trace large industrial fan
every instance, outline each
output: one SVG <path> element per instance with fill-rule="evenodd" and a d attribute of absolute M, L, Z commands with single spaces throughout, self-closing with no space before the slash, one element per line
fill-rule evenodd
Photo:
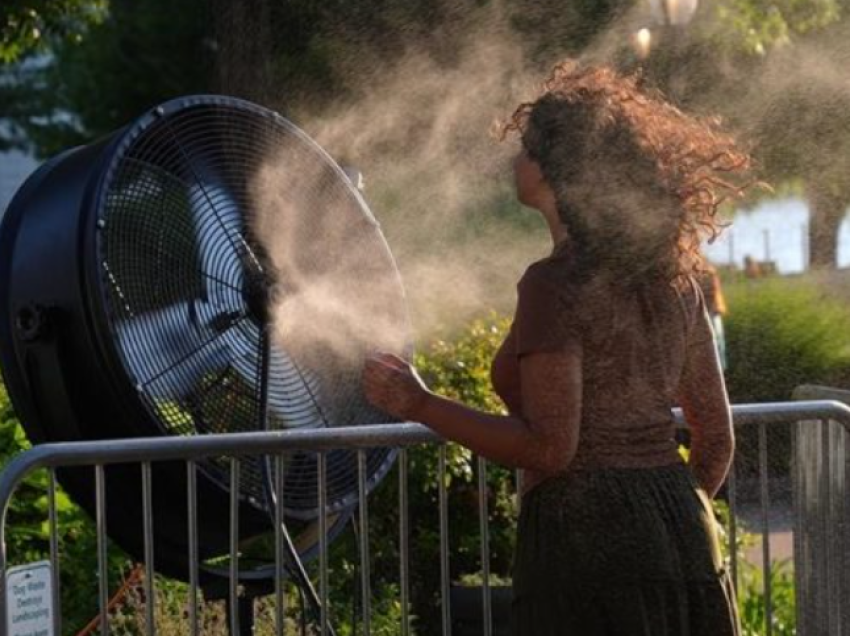
<path fill-rule="evenodd" d="M 245 101 L 215 96 L 193 96 L 164 103 L 103 140 L 62 153 L 39 168 L 18 191 L 4 217 L 0 237 L 0 359 L 11 398 L 32 441 L 45 442 L 347 426 L 391 421 L 365 401 L 359 389 L 363 359 L 376 348 L 402 353 L 408 349 L 409 331 L 402 286 L 389 249 L 363 198 L 338 165 L 311 139 L 280 115 Z M 181 463 L 159 462 L 153 465 L 156 570 L 173 577 L 188 578 L 186 475 Z M 229 461 L 214 458 L 199 464 L 197 505 L 202 584 L 214 585 L 219 574 L 212 562 L 228 552 Z M 302 558 L 310 557 L 318 515 L 316 456 L 294 452 L 285 458 L 283 514 Z M 106 468 L 107 526 L 110 536 L 134 557 L 143 558 L 141 504 L 141 476 L 137 465 Z M 254 458 L 241 461 L 239 536 L 250 542 L 271 531 L 274 505 L 266 459 Z M 357 461 L 354 452 L 336 451 L 327 456 L 328 528 L 337 533 L 357 501 Z M 76 501 L 89 510 L 95 509 L 92 470 L 63 469 L 58 478 Z M 366 456 L 370 490 L 391 467 L 394 452 L 378 448 Z M 255 583 L 273 570 L 242 573 Z"/>

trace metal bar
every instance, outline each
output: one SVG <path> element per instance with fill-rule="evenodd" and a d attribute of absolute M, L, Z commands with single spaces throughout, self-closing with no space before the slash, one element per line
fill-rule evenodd
<path fill-rule="evenodd" d="M 192 436 L 136 438 L 82 442 L 65 442 L 39 445 L 19 454 L 9 462 L 2 473 L 6 481 L 17 474 L 17 466 L 24 462 L 27 470 L 48 466 L 68 467 L 85 465 L 177 460 L 196 460 L 224 455 L 235 456 L 275 454 L 287 451 L 317 452 L 322 450 L 409 446 L 416 444 L 441 442 L 443 438 L 420 424 L 399 424 L 381 425 L 377 424 L 329 429 L 295 430 L 216 434 Z M 6 493 L 0 480 L 0 502 Z"/>
<path fill-rule="evenodd" d="M 371 632 L 371 602 L 369 531 L 369 525 L 367 491 L 366 474 L 366 454 L 362 449 L 357 451 L 359 516 L 360 544 L 359 549 L 360 553 L 361 595 L 361 607 L 363 630 L 364 636 L 369 636 Z"/>
<path fill-rule="evenodd" d="M 847 452 L 848 436 L 839 428 L 829 423 L 831 455 L 830 453 L 831 489 L 830 497 L 833 519 L 839 519 L 837 526 L 843 530 L 832 534 L 832 544 L 835 563 L 841 565 L 833 569 L 835 576 L 835 586 L 833 595 L 835 620 L 834 634 L 846 630 L 841 626 L 849 624 L 850 612 L 846 604 L 847 591 L 850 587 L 850 576 L 848 576 L 848 565 L 850 561 L 848 557 L 847 532 L 847 497 L 840 494 L 847 492 L 848 456 Z"/>
<path fill-rule="evenodd" d="M 240 636 L 238 592 L 239 573 L 238 550 L 239 518 L 239 503 L 238 496 L 240 485 L 240 460 L 234 456 L 230 461 L 230 534 L 229 557 L 230 561 L 229 578 L 229 595 L 228 600 L 230 631 L 231 636 Z"/>
<path fill-rule="evenodd" d="M 6 582 L 8 565 L 7 556 L 6 533 L 6 519 L 11 497 L 18 482 L 17 479 L 7 484 L 7 479 L 0 479 L 0 487 L 5 486 L 9 490 L 5 493 L 5 498 L 0 500 L 0 544 L 0 629 L 7 630 L 8 625 L 7 620 L 8 611 L 7 604 L 7 587 Z M 27 471 L 26 470 L 17 475 L 21 480 Z M 21 468 L 26 468 L 26 464 L 22 464 Z M 4 478 L 6 473 L 1 474 Z"/>
<path fill-rule="evenodd" d="M 483 618 L 484 636 L 492 636 L 492 621 L 490 575 L 489 519 L 487 481 L 487 467 L 486 460 L 479 456 L 477 460 L 478 470 L 479 523 L 479 531 L 481 543 L 482 584 Z"/>
<path fill-rule="evenodd" d="M 522 505 L 522 497 L 524 477 L 524 473 L 522 469 L 516 469 L 515 473 L 516 493 L 516 508 L 517 516 L 521 515 Z"/>
<path fill-rule="evenodd" d="M 189 567 L 189 612 L 190 632 L 191 636 L 199 636 L 198 596 L 199 576 L 198 567 L 199 563 L 198 544 L 197 511 L 197 488 L 196 465 L 194 461 L 190 460 L 186 462 L 187 472 L 187 496 Z"/>
<path fill-rule="evenodd" d="M 448 517 L 448 498 L 446 484 L 447 449 L 445 443 L 439 448 L 438 475 L 440 546 L 441 579 L 442 625 L 442 636 L 451 636 L 450 587 Z"/>
<path fill-rule="evenodd" d="M 824 561 L 823 570 L 827 571 L 823 579 L 823 597 L 821 601 L 823 609 L 824 622 L 827 628 L 826 634 L 840 634 L 842 631 L 834 604 L 838 601 L 837 594 L 837 583 L 835 579 L 835 565 L 837 557 L 834 542 L 835 528 L 831 527 L 830 520 L 834 518 L 830 510 L 834 500 L 833 485 L 831 442 L 831 427 L 828 420 L 821 420 L 820 447 L 820 482 L 818 495 L 821 499 L 819 510 L 819 520 L 822 531 L 821 535 L 824 547 Z"/>
<path fill-rule="evenodd" d="M 729 547 L 732 581 L 737 599 L 738 589 L 738 565 L 737 542 L 737 492 L 735 463 L 733 458 L 730 468 L 727 480 L 728 487 L 729 509 Z"/>
<path fill-rule="evenodd" d="M 283 511 L 284 475 L 283 455 L 276 455 L 274 459 L 274 472 L 275 476 L 274 491 L 275 508 L 274 512 L 275 524 L 275 610 L 275 636 L 283 636 L 285 627 L 284 549 L 282 528 L 284 521 Z"/>
<path fill-rule="evenodd" d="M 761 498 L 762 549 L 764 581 L 765 609 L 765 636 L 772 636 L 772 613 L 771 582 L 769 530 L 769 485 L 768 478 L 766 425 L 763 421 L 759 426 L 759 466 Z"/>
<path fill-rule="evenodd" d="M 319 575 L 320 583 L 320 626 L 321 636 L 329 636 L 329 614 L 328 601 L 329 597 L 328 580 L 328 549 L 327 522 L 326 518 L 327 508 L 326 456 L 323 451 L 317 454 L 318 472 L 319 520 L 319 545 L 320 571 Z"/>
<path fill-rule="evenodd" d="M 416 424 L 353 427 L 346 429 L 274 432 L 201 436 L 189 438 L 161 438 L 65 443 L 41 445 L 18 455 L 8 464 L 0 476 L 0 586 L 4 586 L 4 576 L 7 563 L 5 523 L 10 501 L 16 487 L 30 471 L 42 467 L 100 465 L 100 471 L 106 464 L 162 460 L 193 460 L 213 456 L 279 453 L 291 449 L 314 451 L 335 448 L 368 448 L 376 446 L 390 446 L 405 447 L 420 443 L 440 442 L 440 438 L 429 430 Z M 736 426 L 785 422 L 792 418 L 800 421 L 832 419 L 846 431 L 850 431 L 850 408 L 837 402 L 821 400 L 783 404 L 738 405 L 732 408 Z M 0 626 L 6 618 L 5 595 L 0 593 Z M 448 597 L 447 592 L 444 607 L 445 634 L 449 632 L 448 617 Z M 448 566 L 446 553 L 444 587 L 447 591 Z M 447 516 L 442 514 L 441 531 Z M 677 412 L 676 417 L 681 421 L 681 414 Z"/>
<path fill-rule="evenodd" d="M 139 438 L 90 442 L 68 442 L 40 445 L 18 455 L 7 465 L 0 480 L 0 502 L 7 501 L 14 487 L 28 470 L 46 466 L 71 466 L 135 462 L 197 459 L 225 455 L 235 456 L 277 453 L 289 450 L 310 451 L 383 447 L 408 447 L 416 444 L 442 442 L 442 438 L 426 427 L 418 424 L 382 424 L 326 429 L 275 431 L 176 437 Z M 737 425 L 786 422 L 790 419 L 832 419 L 850 432 L 850 407 L 835 401 L 819 400 L 799 402 L 736 405 L 731 409 Z M 673 409 L 674 418 L 679 426 L 685 425 L 680 409 Z"/>
<path fill-rule="evenodd" d="M 50 554 L 53 612 L 53 622 L 54 634 L 62 634 L 60 580 L 59 545 L 58 538 L 58 520 L 56 502 L 56 491 L 57 487 L 55 469 L 51 468 L 48 471 L 48 496 L 50 543 Z"/>
<path fill-rule="evenodd" d="M 98 463 L 95 467 L 96 506 L 96 524 L 98 559 L 98 590 L 100 617 L 100 636 L 107 636 L 109 632 L 108 607 L 108 578 L 107 555 L 107 531 L 104 466 Z"/>
<path fill-rule="evenodd" d="M 804 546 L 806 528 L 801 521 L 804 517 L 804 508 L 803 503 L 805 494 L 798 492 L 805 482 L 806 468 L 806 461 L 801 461 L 801 457 L 807 449 L 808 445 L 803 435 L 804 422 L 796 421 L 794 425 L 794 430 L 792 446 L 792 485 L 791 490 L 792 502 L 793 559 L 795 576 L 794 597 L 797 610 L 797 626 L 799 634 L 811 633 L 810 622 L 810 615 L 806 607 L 806 600 L 809 586 L 800 582 L 808 579 L 808 574 L 811 564 L 806 562 Z"/>
<path fill-rule="evenodd" d="M 805 479 L 805 462 L 800 460 L 805 448 L 805 442 L 801 434 L 802 422 L 795 422 L 791 454 L 791 477 L 792 481 L 791 494 L 791 504 L 792 508 L 791 525 L 794 538 L 794 576 L 795 580 L 794 591 L 794 602 L 797 609 L 797 627 L 800 634 L 809 633 L 809 616 L 806 610 L 806 593 L 808 586 L 799 582 L 807 576 L 808 564 L 804 563 L 804 551 L 802 547 L 803 532 L 805 532 L 803 520 L 804 509 L 802 503 L 803 499 L 799 490 Z"/>
<path fill-rule="evenodd" d="M 407 449 L 402 449 L 399 454 L 399 511 L 400 569 L 401 623 L 401 636 L 408 636 L 410 632 L 409 599 L 409 552 L 409 490 L 408 481 L 409 471 Z"/>
<path fill-rule="evenodd" d="M 155 636 L 156 630 L 155 623 L 154 548 L 152 499 L 152 474 L 150 461 L 141 464 L 142 472 L 143 500 L 143 525 L 145 569 L 145 582 L 144 586 L 145 594 L 146 633 L 151 636 Z"/>

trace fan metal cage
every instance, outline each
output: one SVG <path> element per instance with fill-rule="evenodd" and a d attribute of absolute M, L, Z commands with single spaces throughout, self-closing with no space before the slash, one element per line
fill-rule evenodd
<path fill-rule="evenodd" d="M 369 405 L 359 388 L 363 362 L 375 348 L 410 353 L 410 330 L 400 278 L 385 239 L 363 198 L 333 159 L 301 130 L 276 113 L 242 100 L 216 96 L 191 96 L 161 104 L 125 128 L 89 146 L 70 150 L 46 163 L 19 190 L 0 229 L 0 288 L 4 288 L 0 349 L 7 386 L 28 432 L 36 442 L 150 435 L 183 435 L 264 430 L 285 430 L 387 423 L 393 419 Z M 306 452 L 286 456 L 284 516 L 307 527 L 318 517 L 318 457 Z M 258 514 L 241 513 L 245 536 L 259 536 L 273 506 L 265 460 L 246 458 L 240 462 L 240 503 Z M 330 516 L 346 519 L 357 498 L 357 452 L 340 450 L 327 453 L 325 482 Z M 229 489 L 230 462 L 221 457 L 198 463 L 204 477 L 201 501 L 219 502 Z M 367 490 L 371 490 L 392 466 L 395 451 L 375 448 L 367 453 Z M 123 467 L 113 467 L 109 497 L 120 502 L 139 482 Z M 90 477 L 71 470 L 59 474 L 76 498 L 90 508 Z M 184 532 L 187 520 L 166 503 L 156 514 L 174 527 L 168 541 Z M 182 476 L 171 466 L 157 466 L 154 481 L 182 488 Z M 215 556 L 226 537 L 200 521 L 209 536 L 207 556 Z M 140 539 L 118 518 L 112 525 L 128 545 Z M 181 497 L 165 490 L 162 497 L 179 507 Z M 180 557 L 183 539 L 174 539 L 173 556 Z M 213 519 L 215 504 L 205 508 Z"/>
<path fill-rule="evenodd" d="M 369 304 L 348 307 L 357 320 L 367 319 L 406 331 L 402 291 L 389 250 L 361 196 L 330 157 L 294 125 L 274 113 L 240 101 L 198 98 L 160 107 L 125 138 L 108 167 L 97 208 L 98 256 L 107 323 L 123 366 L 153 420 L 165 434 L 188 434 L 384 423 L 392 420 L 366 403 L 359 390 L 360 364 L 372 343 L 364 338 L 348 342 L 343 356 L 333 351 L 322 334 L 287 348 L 287 341 L 274 338 L 264 367 L 264 333 L 290 318 L 286 295 L 335 279 L 347 302 L 362 300 Z M 299 519 L 317 516 L 316 457 L 299 453 L 287 460 L 285 514 Z M 331 511 L 343 510 L 355 503 L 356 453 L 336 450 L 328 458 L 327 490 Z M 246 497 L 262 506 L 264 500 L 263 467 L 255 460 L 245 461 L 241 481 Z M 394 452 L 378 448 L 367 455 L 367 471 L 373 484 L 389 469 Z M 204 466 L 216 479 L 227 479 L 225 465 L 214 460 Z M 263 169 L 280 176 L 280 184 L 259 183 Z M 288 236 L 265 237 L 263 230 L 271 226 L 291 232 Z M 273 189 L 273 203 L 264 205 L 257 188 Z M 257 284 L 273 291 L 254 298 Z M 275 225 L 276 215 L 295 216 Z M 340 259 L 340 251 L 361 256 Z M 346 325 L 328 324 L 328 329 L 342 329 Z"/>

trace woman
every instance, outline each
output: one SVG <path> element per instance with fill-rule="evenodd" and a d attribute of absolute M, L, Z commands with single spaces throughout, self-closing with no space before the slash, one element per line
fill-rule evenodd
<path fill-rule="evenodd" d="M 419 421 L 486 458 L 526 471 L 514 566 L 513 635 L 723 636 L 740 633 L 732 585 L 721 558 L 714 516 L 709 502 L 723 482 L 733 456 L 734 442 L 729 405 L 703 298 L 695 279 L 701 264 L 700 241 L 717 235 L 716 210 L 723 196 L 741 193 L 728 179 L 749 169 L 749 159 L 713 122 L 688 117 L 658 97 L 643 93 L 636 78 L 622 77 L 608 68 L 584 68 L 570 61 L 556 66 L 537 101 L 521 105 L 504 127 L 521 135 L 522 148 L 513 162 L 518 200 L 543 214 L 555 243 L 551 256 L 532 264 L 519 282 L 516 314 L 510 331 L 492 365 L 492 381 L 511 414 L 504 416 L 486 414 L 431 393 L 407 361 L 383 353 L 367 361 L 363 388 L 372 403 L 402 419 Z M 680 403 L 693 433 L 689 464 L 685 464 L 677 451 L 671 407 Z"/>

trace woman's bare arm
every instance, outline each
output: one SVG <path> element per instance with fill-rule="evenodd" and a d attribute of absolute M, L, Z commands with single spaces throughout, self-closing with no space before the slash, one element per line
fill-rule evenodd
<path fill-rule="evenodd" d="M 710 497 L 714 497 L 724 481 L 734 456 L 735 445 L 733 425 L 728 397 L 715 343 L 709 339 L 692 345 L 689 350 L 679 388 L 680 402 L 691 431 L 690 465 L 698 483 Z"/>
<path fill-rule="evenodd" d="M 391 413 L 422 422 L 446 438 L 459 443 L 481 456 L 506 466 L 529 469 L 546 473 L 555 473 L 565 470 L 575 454 L 578 441 L 579 420 L 581 409 L 581 360 L 579 351 L 540 352 L 523 356 L 520 361 L 522 389 L 523 417 L 491 415 L 429 392 L 420 398 L 408 380 L 409 370 L 370 360 L 364 375 L 365 390 L 371 402 Z M 406 404 L 413 404 L 412 409 L 405 413 Z"/>

